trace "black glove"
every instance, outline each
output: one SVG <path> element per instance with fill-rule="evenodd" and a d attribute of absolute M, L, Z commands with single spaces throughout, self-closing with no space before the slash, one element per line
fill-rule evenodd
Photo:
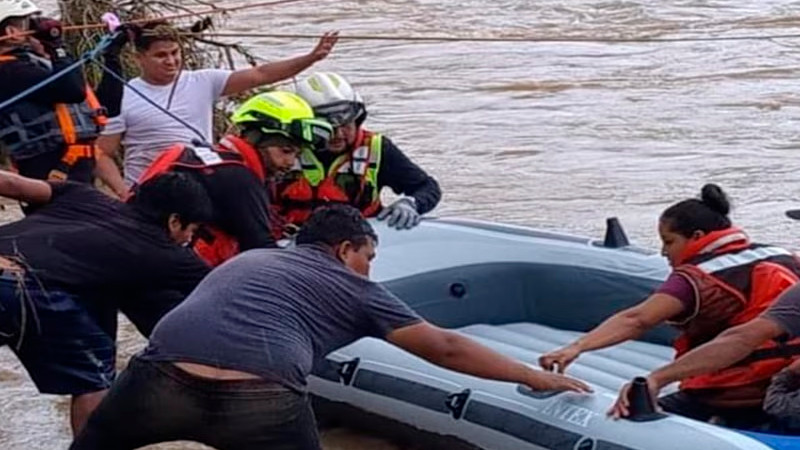
<path fill-rule="evenodd" d="M 104 54 L 108 57 L 114 57 L 119 56 L 126 44 L 135 40 L 137 26 L 129 24 L 123 24 L 114 31 L 118 33 L 111 43 L 106 49 Z"/>
<path fill-rule="evenodd" d="M 42 17 L 31 18 L 31 28 L 33 32 L 33 37 L 39 41 L 50 54 L 56 54 L 56 56 L 62 56 L 64 44 L 63 39 L 63 25 L 59 20 Z"/>

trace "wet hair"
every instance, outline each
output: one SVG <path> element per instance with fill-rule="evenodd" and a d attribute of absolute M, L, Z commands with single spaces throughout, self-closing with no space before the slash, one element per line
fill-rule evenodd
<path fill-rule="evenodd" d="M 164 41 L 180 43 L 180 38 L 179 31 L 171 26 L 169 22 L 160 20 L 149 22 L 139 27 L 134 28 L 134 37 L 133 42 L 134 46 L 138 52 L 143 52 L 148 50 L 154 43 Z"/>
<path fill-rule="evenodd" d="M 366 244 L 370 237 L 377 245 L 378 237 L 371 226 L 356 208 L 342 204 L 332 204 L 317 208 L 299 231 L 296 240 L 297 245 L 308 244 L 323 244 L 333 247 L 345 241 L 350 241 L 358 248 Z"/>
<path fill-rule="evenodd" d="M 207 222 L 212 219 L 213 210 L 211 201 L 205 189 L 199 181 L 189 174 L 178 172 L 168 172 L 145 182 L 135 188 L 133 195 L 129 202 L 134 208 L 151 221 L 162 225 L 166 225 L 171 215 L 176 214 L 181 224 L 185 229 L 189 224 Z"/>
<path fill-rule="evenodd" d="M 660 219 L 673 232 L 689 238 L 698 230 L 707 233 L 728 228 L 732 225 L 728 216 L 731 206 L 727 196 L 717 184 L 707 184 L 702 187 L 700 198 L 686 199 L 671 206 L 663 212 Z"/>

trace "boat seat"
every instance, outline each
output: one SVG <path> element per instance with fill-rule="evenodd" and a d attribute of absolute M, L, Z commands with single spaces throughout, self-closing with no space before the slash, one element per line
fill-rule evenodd
<path fill-rule="evenodd" d="M 665 364 L 673 359 L 673 349 L 664 346 L 641 342 L 629 342 L 613 347 L 583 354 L 568 368 L 567 373 L 590 383 L 596 387 L 616 393 L 624 383 L 637 376 L 646 374 L 653 369 Z M 538 367 L 538 358 L 543 354 L 561 347 L 572 342 L 585 333 L 562 330 L 532 323 L 515 323 L 503 325 L 490 325 L 478 324 L 459 328 L 458 331 L 506 355 L 523 361 Z"/>

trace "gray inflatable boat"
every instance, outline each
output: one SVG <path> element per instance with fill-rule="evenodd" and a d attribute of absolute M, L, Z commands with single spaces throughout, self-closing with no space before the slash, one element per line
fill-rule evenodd
<path fill-rule="evenodd" d="M 321 424 L 332 422 L 387 435 L 426 448 L 458 449 L 653 450 L 695 449 L 712 450 L 800 448 L 799 438 L 743 433 L 672 415 L 649 421 L 611 420 L 605 415 L 623 384 L 672 359 L 672 349 L 667 346 L 674 334 L 668 329 L 657 329 L 639 341 L 584 355 L 570 367 L 570 374 L 590 383 L 595 394 L 535 392 L 516 384 L 485 380 L 439 368 L 378 339 L 364 339 L 331 353 L 308 381 Z M 654 252 L 631 246 L 616 222 L 611 218 L 604 241 L 483 222 L 459 220 L 427 220 L 414 230 L 398 232 L 374 222 L 380 237 L 379 255 L 373 267 L 373 278 L 383 283 L 431 322 L 457 330 L 503 353 L 536 366 L 539 355 L 570 342 L 618 310 L 641 301 L 667 276 L 669 269 L 664 259 Z"/>

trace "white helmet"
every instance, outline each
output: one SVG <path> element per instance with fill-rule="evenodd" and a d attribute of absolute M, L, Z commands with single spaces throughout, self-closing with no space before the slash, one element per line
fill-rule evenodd
<path fill-rule="evenodd" d="M 294 91 L 312 107 L 317 116 L 325 119 L 335 127 L 348 123 L 353 122 L 360 126 L 366 118 L 367 114 L 363 99 L 343 77 L 335 73 L 329 72 L 317 72 L 295 84 Z"/>
<path fill-rule="evenodd" d="M 33 3 L 29 0 L 0 0 L 0 22 L 11 17 L 24 17 L 43 12 Z"/>

